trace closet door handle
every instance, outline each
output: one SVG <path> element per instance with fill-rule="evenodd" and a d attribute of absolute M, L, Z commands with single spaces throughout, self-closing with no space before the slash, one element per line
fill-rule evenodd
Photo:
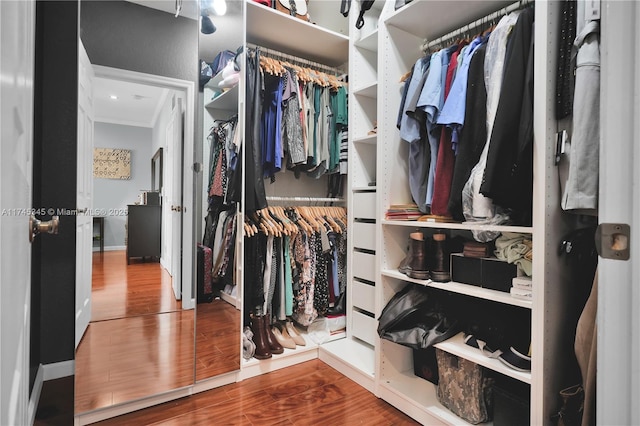
<path fill-rule="evenodd" d="M 172 211 L 179 212 L 186 211 L 186 208 L 182 209 L 184 208 L 181 206 L 173 206 L 172 204 L 171 209 Z"/>

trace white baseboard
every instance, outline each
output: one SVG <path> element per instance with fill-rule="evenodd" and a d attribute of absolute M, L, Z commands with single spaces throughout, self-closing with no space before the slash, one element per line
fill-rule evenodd
<path fill-rule="evenodd" d="M 65 377 L 71 376 L 75 374 L 75 360 L 69 360 L 50 364 L 43 365 L 43 372 L 44 370 L 43 379 L 45 381 L 52 380 L 60 378 Z"/>
<path fill-rule="evenodd" d="M 121 251 L 126 250 L 126 245 L 122 245 L 124 246 L 106 246 L 104 247 L 104 251 Z"/>
<path fill-rule="evenodd" d="M 44 369 L 42 364 L 40 364 L 37 372 L 32 392 L 29 399 L 28 412 L 28 417 L 29 423 L 27 424 L 33 425 L 35 421 L 35 418 L 39 402 L 44 379 L 43 380 L 44 373 Z"/>

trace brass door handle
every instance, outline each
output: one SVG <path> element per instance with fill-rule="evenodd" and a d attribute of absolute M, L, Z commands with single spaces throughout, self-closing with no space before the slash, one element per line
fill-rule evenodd
<path fill-rule="evenodd" d="M 58 234 L 59 224 L 59 216 L 52 216 L 51 220 L 47 221 L 41 221 L 32 214 L 29 219 L 29 241 L 32 242 L 36 235 L 41 233 Z"/>
<path fill-rule="evenodd" d="M 181 206 L 173 206 L 172 204 L 171 209 L 173 211 L 179 212 L 186 211 L 186 208 L 184 208 Z"/>

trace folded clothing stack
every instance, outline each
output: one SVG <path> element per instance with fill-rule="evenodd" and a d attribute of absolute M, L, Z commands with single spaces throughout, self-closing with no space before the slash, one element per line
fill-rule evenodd
<path fill-rule="evenodd" d="M 527 276 L 519 276 L 512 279 L 512 286 L 510 290 L 511 296 L 516 298 L 528 300 L 532 300 L 532 278 Z"/>

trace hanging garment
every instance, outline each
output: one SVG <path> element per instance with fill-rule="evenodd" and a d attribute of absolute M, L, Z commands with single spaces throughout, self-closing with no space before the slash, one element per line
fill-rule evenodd
<path fill-rule="evenodd" d="M 522 225 L 530 225 L 533 183 L 533 28 L 534 11 L 530 6 L 521 12 L 510 36 L 506 63 L 500 98 L 490 139 L 484 173 L 479 191 L 486 197 L 491 198 L 495 204 L 516 210 L 526 223 Z M 515 214 L 511 213 L 510 217 L 514 220 Z"/>
<path fill-rule="evenodd" d="M 246 188 L 245 197 L 245 207 L 247 212 L 251 212 L 262 209 L 267 207 L 266 198 L 262 173 L 262 156 L 260 138 L 260 123 L 262 100 L 261 96 L 262 76 L 259 67 L 260 52 L 257 48 L 253 54 L 248 54 L 246 62 L 247 66 L 246 97 L 247 113 L 245 131 L 245 138 L 248 150 L 245 156 L 245 168 L 246 172 L 245 181 Z"/>
<path fill-rule="evenodd" d="M 487 91 L 487 134 L 489 138 L 492 133 L 502 85 L 503 73 L 505 62 L 507 39 L 517 21 L 520 11 L 515 11 L 505 16 L 501 19 L 489 38 L 485 61 L 485 83 Z M 482 222 L 488 222 L 496 224 L 502 223 L 509 218 L 494 206 L 492 200 L 479 193 L 485 168 L 489 146 L 489 139 L 485 144 L 479 160 L 472 170 L 469 179 L 465 185 L 462 195 L 463 199 L 463 212 L 467 221 Z M 486 241 L 494 239 L 497 235 L 492 232 L 474 232 L 474 238 L 479 241 Z"/>
<path fill-rule="evenodd" d="M 577 33 L 572 54 L 575 59 L 575 94 L 573 108 L 573 132 L 569 149 L 569 174 L 563 194 L 561 203 L 563 210 L 586 214 L 597 214 L 598 200 L 599 154 L 600 141 L 599 137 L 600 121 L 599 109 L 600 105 L 600 64 L 599 21 L 585 21 L 585 2 L 578 2 L 577 9 Z"/>
<path fill-rule="evenodd" d="M 430 61 L 429 72 L 418 100 L 417 107 L 423 109 L 426 115 L 426 133 L 429 145 L 429 170 L 427 180 L 427 184 L 425 204 L 430 208 L 433 192 L 433 188 L 440 135 L 437 131 L 436 120 L 444 102 L 444 85 L 446 77 L 446 68 L 449 62 L 451 53 L 451 49 L 442 49 L 431 56 Z"/>
<path fill-rule="evenodd" d="M 560 3 L 560 29 L 558 37 L 558 43 L 556 93 L 556 102 L 555 111 L 556 119 L 559 120 L 568 116 L 572 113 L 573 101 L 574 78 L 571 53 L 576 34 L 576 0 L 568 0 Z"/>
<path fill-rule="evenodd" d="M 275 173 L 281 170 L 282 160 L 281 154 L 282 148 L 282 103 L 283 79 L 279 76 L 275 76 L 268 73 L 264 75 L 264 96 L 261 123 L 261 130 L 260 134 L 262 145 L 262 155 L 263 177 L 269 177 L 273 181 L 275 178 Z"/>
<path fill-rule="evenodd" d="M 483 43 L 474 53 L 469 62 L 468 82 L 467 82 L 464 123 L 464 127 L 461 132 L 454 169 L 448 205 L 448 209 L 453 218 L 458 221 L 465 221 L 462 206 L 462 190 L 469 178 L 472 169 L 479 159 L 486 140 L 486 90 L 484 76 L 484 65 L 487 44 Z"/>
<path fill-rule="evenodd" d="M 489 37 L 478 36 L 469 45 L 465 46 L 458 56 L 458 68 L 448 96 L 440 113 L 437 120 L 437 124 L 449 126 L 452 130 L 452 148 L 457 153 L 457 147 L 460 137 L 460 133 L 465 121 L 465 116 L 467 101 L 466 95 L 469 75 L 469 69 L 471 61 L 478 48 L 484 45 Z"/>
<path fill-rule="evenodd" d="M 426 112 L 417 106 L 420 95 L 428 76 L 431 62 L 430 57 L 421 58 L 414 64 L 412 76 L 408 83 L 407 96 L 403 109 L 400 122 L 400 138 L 409 143 L 408 163 L 409 167 L 409 187 L 414 202 L 422 213 L 428 213 L 426 201 L 426 196 L 431 154 L 426 134 Z"/>
<path fill-rule="evenodd" d="M 283 105 L 282 110 L 283 117 L 282 122 L 282 146 L 287 151 L 289 160 L 289 168 L 306 161 L 306 154 L 304 151 L 304 146 L 302 132 L 302 124 L 300 120 L 300 106 L 298 98 L 298 85 L 294 70 L 288 69 L 285 78 L 286 83 L 284 86 L 282 98 Z"/>
<path fill-rule="evenodd" d="M 584 406 L 582 418 L 582 426 L 590 426 L 596 424 L 596 379 L 597 357 L 597 293 L 598 276 L 596 271 L 591 292 L 577 325 L 574 349 L 582 377 L 582 385 L 584 389 Z"/>
<path fill-rule="evenodd" d="M 442 125 L 434 179 L 434 193 L 431 205 L 431 214 L 443 216 L 449 216 L 447 205 L 450 193 L 455 157 L 452 145 L 452 130 Z M 446 103 L 457 67 L 458 59 L 460 52 L 465 44 L 459 44 L 456 51 L 452 55 L 447 70 L 444 89 L 444 98 Z"/>

